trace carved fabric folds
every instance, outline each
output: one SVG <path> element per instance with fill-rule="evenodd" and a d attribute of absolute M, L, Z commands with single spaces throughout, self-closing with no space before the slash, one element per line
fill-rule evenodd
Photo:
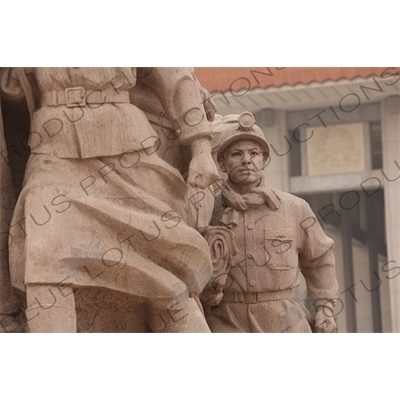
<path fill-rule="evenodd" d="M 11 274 L 13 285 L 23 291 L 24 284 L 45 283 L 65 285 L 106 287 L 149 300 L 157 307 L 167 306 L 172 300 L 188 298 L 188 291 L 200 291 L 209 280 L 211 262 L 207 243 L 195 230 L 187 226 L 184 220 L 186 212 L 186 185 L 179 173 L 153 153 L 149 155 L 144 150 L 123 155 L 88 159 L 62 159 L 49 155 L 31 155 L 25 173 L 29 178 L 23 188 L 14 213 L 11 231 L 13 242 L 10 247 Z M 97 171 L 104 173 L 113 170 L 102 179 Z M 123 168 L 121 164 L 127 166 L 136 164 L 130 168 Z"/>
<path fill-rule="evenodd" d="M 312 330 L 310 324 L 311 316 L 307 309 L 298 302 L 293 299 L 282 299 L 282 300 L 258 302 L 253 304 L 227 302 L 223 301 L 207 315 L 207 321 L 213 333 L 240 333 L 244 332 L 249 333 L 311 333 Z"/>
<path fill-rule="evenodd" d="M 30 156 L 25 173 L 25 182 L 14 213 L 10 231 L 10 269 L 12 285 L 23 292 L 26 284 L 51 284 L 106 287 L 149 300 L 156 306 L 168 307 L 170 303 L 187 297 L 189 292 L 200 292 L 212 275 L 212 266 L 207 244 L 200 234 L 185 223 L 187 216 L 187 187 L 180 173 L 157 156 L 154 150 L 157 135 L 140 109 L 124 99 L 136 82 L 137 76 L 134 68 L 4 68 L 1 79 L 2 89 L 9 97 L 18 98 L 26 97 L 31 114 Z M 172 120 L 179 119 L 179 113 L 201 103 L 200 92 L 188 68 L 154 68 L 145 81 L 158 93 L 161 103 L 170 105 L 169 113 Z M 69 108 L 64 104 L 53 106 L 47 104 L 54 98 L 62 97 L 65 90 L 73 89 L 72 94 L 80 93 L 82 87 L 87 101 L 103 90 L 102 103 Z M 204 115 L 199 125 L 182 125 L 180 143 L 186 145 L 196 139 L 207 137 L 212 130 Z M 122 98 L 114 102 L 106 102 L 106 97 L 112 98 L 120 94 Z M 187 98 L 178 94 L 185 92 L 180 85 L 192 94 Z"/>

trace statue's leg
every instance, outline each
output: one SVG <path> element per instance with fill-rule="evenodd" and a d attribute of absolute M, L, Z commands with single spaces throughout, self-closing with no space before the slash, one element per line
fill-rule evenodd
<path fill-rule="evenodd" d="M 289 298 L 270 301 L 264 301 L 249 305 L 248 304 L 249 314 L 249 322 L 251 326 L 251 332 L 278 333 L 311 333 L 311 329 L 305 313 L 306 309 L 297 302 Z"/>
<path fill-rule="evenodd" d="M 249 319 L 249 306 L 245 303 L 238 303 L 222 301 L 218 306 L 210 308 L 206 314 L 208 323 L 212 332 L 215 333 L 252 333 L 252 328 Z"/>
<path fill-rule="evenodd" d="M 197 298 L 189 298 L 188 300 L 181 302 L 177 301 L 172 306 L 165 310 L 158 310 L 154 308 L 149 309 L 147 315 L 147 322 L 152 332 L 161 333 L 209 333 L 211 332 L 206 322 L 200 302 Z"/>
<path fill-rule="evenodd" d="M 51 333 L 49 332 L 67 333 L 76 332 L 76 323 L 75 296 L 70 287 L 65 287 L 57 285 L 41 285 L 27 285 L 27 308 L 25 313 L 27 318 L 28 325 L 30 333 Z"/>

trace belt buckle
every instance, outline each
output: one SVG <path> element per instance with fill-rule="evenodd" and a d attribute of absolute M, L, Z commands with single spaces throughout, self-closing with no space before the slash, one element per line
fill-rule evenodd
<path fill-rule="evenodd" d="M 79 107 L 86 106 L 85 91 L 86 90 L 82 87 L 73 87 L 69 88 L 65 88 L 65 98 L 66 106 L 71 108 L 72 107 Z"/>
<path fill-rule="evenodd" d="M 245 294 L 245 302 L 248 304 L 257 303 L 258 299 L 258 293 L 255 293 L 249 292 Z"/>

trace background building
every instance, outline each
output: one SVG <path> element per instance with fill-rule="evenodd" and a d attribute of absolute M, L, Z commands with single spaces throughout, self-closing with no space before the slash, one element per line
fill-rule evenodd
<path fill-rule="evenodd" d="M 250 67 L 246 68 L 196 68 L 195 72 L 200 82 L 210 93 L 216 105 L 218 113 L 224 115 L 252 111 L 264 132 L 272 150 L 269 164 L 265 171 L 266 178 L 276 188 L 307 199 L 327 234 L 335 240 L 339 297 L 335 311 L 339 332 L 400 332 L 400 139 L 400 68 L 389 67 L 375 68 L 280 68 Z M 304 282 L 296 291 L 296 297 L 305 299 L 306 290 Z"/>

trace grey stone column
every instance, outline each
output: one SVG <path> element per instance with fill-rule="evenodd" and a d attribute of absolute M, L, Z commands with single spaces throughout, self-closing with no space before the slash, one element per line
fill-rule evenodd
<path fill-rule="evenodd" d="M 400 273 L 399 269 L 400 263 L 400 96 L 390 96 L 381 103 L 382 139 L 383 167 L 382 171 L 384 182 L 385 214 L 388 264 L 381 270 L 386 271 L 381 274 L 389 280 L 391 316 L 393 332 L 400 332 Z"/>

